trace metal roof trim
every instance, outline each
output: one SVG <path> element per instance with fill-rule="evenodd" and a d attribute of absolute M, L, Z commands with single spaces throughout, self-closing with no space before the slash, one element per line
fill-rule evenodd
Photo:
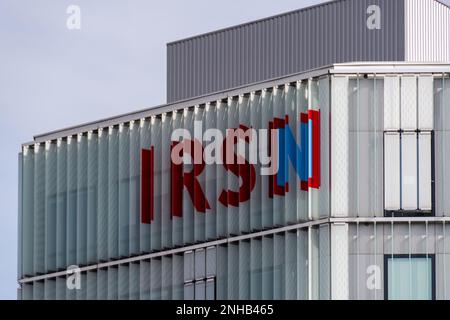
<path fill-rule="evenodd" d="M 324 67 L 268 80 L 227 90 L 217 92 L 185 100 L 158 106 L 147 108 L 140 110 L 116 116 L 98 120 L 57 130 L 52 131 L 34 136 L 34 141 L 30 143 L 25 143 L 21 146 L 31 146 L 37 143 L 43 143 L 47 141 L 52 141 L 56 139 L 96 130 L 100 128 L 105 128 L 132 121 L 150 117 L 173 111 L 195 106 L 196 105 L 201 105 L 230 97 L 259 90 L 277 85 L 284 84 L 288 82 L 315 77 L 327 74 L 332 65 Z"/>
<path fill-rule="evenodd" d="M 445 73 L 450 72 L 450 62 L 444 62 L 439 63 L 433 62 L 386 62 L 350 62 L 352 63 L 334 64 L 332 69 L 330 69 L 330 74 L 350 74 L 377 73 L 384 74 L 407 73 Z"/>

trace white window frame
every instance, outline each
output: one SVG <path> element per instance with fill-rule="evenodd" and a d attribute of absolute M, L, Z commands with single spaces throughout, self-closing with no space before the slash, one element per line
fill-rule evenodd
<path fill-rule="evenodd" d="M 435 216 L 434 208 L 435 206 L 434 199 L 434 132 L 431 130 L 389 130 L 384 132 L 384 206 L 385 216 L 403 217 L 426 216 Z M 430 158 L 428 158 L 422 151 L 425 147 Z M 424 183 L 424 179 L 429 180 L 431 183 Z M 410 139 L 414 135 L 414 142 Z M 388 142 L 388 137 L 393 137 Z M 394 169 L 397 164 L 399 169 Z M 429 136 L 429 140 L 425 139 Z"/>

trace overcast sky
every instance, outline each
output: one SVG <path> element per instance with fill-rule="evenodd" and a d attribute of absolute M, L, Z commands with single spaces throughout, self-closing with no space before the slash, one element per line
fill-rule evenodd
<path fill-rule="evenodd" d="M 323 2 L 319 0 L 242 0 L 238 1 L 210 0 L 168 0 L 162 1 L 128 0 L 0 0 L 0 146 L 0 200 L 3 205 L 0 214 L 0 299 L 15 299 L 17 284 L 17 156 L 21 144 L 32 140 L 33 135 L 165 103 L 166 93 L 166 43 L 194 35 Z M 81 7 L 81 30 L 70 30 L 66 28 L 67 7 L 72 4 Z"/>
<path fill-rule="evenodd" d="M 194 35 L 323 2 L 319 0 L 230 0 L 168 0 L 162 1 L 128 0 L 0 0 L 0 146 L 0 200 L 3 205 L 0 215 L 0 299 L 15 299 L 17 284 L 17 156 L 21 144 L 32 140 L 33 135 L 165 103 L 166 93 L 166 43 Z M 67 30 L 66 23 L 68 16 L 66 10 L 69 5 L 78 5 L 81 9 L 81 30 Z"/>

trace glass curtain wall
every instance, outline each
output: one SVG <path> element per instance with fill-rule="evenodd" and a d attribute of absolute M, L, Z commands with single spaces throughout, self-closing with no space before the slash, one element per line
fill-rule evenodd
<path fill-rule="evenodd" d="M 330 216 L 345 218 L 404 217 L 449 217 L 450 201 L 445 195 L 449 186 L 450 166 L 446 160 L 450 142 L 447 103 L 450 96 L 450 80 L 446 75 L 396 75 L 340 76 L 339 92 L 331 91 L 329 77 L 291 83 L 121 124 L 24 148 L 20 160 L 20 229 L 19 278 L 28 277 L 63 270 L 72 265 L 83 266 L 275 228 Z M 299 299 L 326 299 L 330 297 L 330 227 L 326 224 L 296 231 L 252 238 L 215 247 L 126 264 L 121 264 L 84 272 L 80 279 L 83 290 L 66 290 L 66 277 L 22 284 L 22 297 L 29 299 L 57 298 L 78 299 L 92 298 L 125 299 L 138 297 L 144 299 L 184 299 L 237 298 L 266 299 L 290 298 Z M 378 299 L 401 297 L 425 298 L 414 293 L 418 285 L 428 288 L 426 298 L 449 299 L 450 231 L 446 222 L 394 222 L 349 223 L 349 298 L 354 299 Z M 261 164 L 232 166 L 183 164 L 179 168 L 170 163 L 171 133 L 176 129 L 184 128 L 192 135 L 216 128 L 224 135 L 229 128 L 281 129 L 280 150 L 287 150 L 289 129 L 300 149 L 312 147 L 309 134 L 306 147 L 302 143 L 302 124 L 311 111 L 320 111 L 320 189 L 310 188 L 292 165 L 300 159 L 287 157 L 287 166 L 281 167 L 288 183 L 279 186 L 277 177 L 260 175 Z M 331 133 L 338 126 L 328 104 L 345 101 L 345 130 L 339 131 L 348 147 L 344 159 L 348 176 L 336 175 L 340 180 L 329 178 L 330 163 L 346 149 L 329 155 Z M 330 197 L 331 182 L 344 186 L 338 192 L 346 202 L 331 203 L 339 197 Z M 247 162 L 255 152 L 247 142 L 241 150 Z M 255 175 L 250 192 L 240 189 L 244 180 Z M 402 270 L 413 277 L 402 279 L 395 278 Z M 213 138 L 200 141 L 205 150 Z M 409 290 L 399 292 L 399 284 Z"/>
<path fill-rule="evenodd" d="M 22 237 L 20 247 L 20 278 L 66 270 L 70 266 L 81 267 L 123 258 L 284 226 L 328 216 L 328 153 L 329 121 L 322 121 L 319 130 L 321 171 L 320 188 L 308 188 L 308 161 L 308 153 L 312 145 L 309 111 L 318 111 L 323 119 L 328 119 L 330 80 L 324 77 L 281 85 L 167 113 L 61 138 L 56 140 L 24 147 L 21 157 L 20 230 Z M 267 132 L 258 139 L 267 142 L 263 153 L 245 140 L 241 147 L 235 142 L 234 149 L 245 157 L 245 163 L 234 166 L 221 164 L 193 165 L 185 163 L 178 167 L 170 162 L 170 153 L 175 144 L 170 141 L 173 130 L 184 128 L 193 136 L 197 134 L 207 135 L 207 129 L 219 129 L 224 138 L 228 129 L 280 129 L 278 138 L 279 152 L 284 157 L 278 175 L 285 177 L 283 186 L 278 176 L 261 176 L 262 159 L 255 154 L 268 155 L 270 138 Z M 121 293 L 136 289 L 122 280 L 136 265 L 125 266 L 103 270 L 101 279 L 117 287 L 117 294 L 108 292 L 108 297 L 121 297 Z M 261 245 L 271 248 L 272 255 L 279 252 L 272 249 L 285 242 L 275 237 L 261 241 Z M 245 257 L 240 253 L 258 245 L 251 241 L 237 251 L 226 247 L 227 255 Z M 215 138 L 200 140 L 203 150 Z M 285 277 L 284 272 L 268 273 L 271 277 Z M 200 287 L 212 288 L 206 277 Z M 283 296 L 285 289 L 276 287 L 277 296 Z M 162 260 L 157 268 L 161 268 L 170 262 Z M 89 272 L 83 280 L 88 281 L 92 276 Z M 250 158 L 256 158 L 258 163 L 250 163 Z M 137 281 L 131 275 L 127 281 Z M 86 298 L 88 293 L 76 293 Z M 233 288 L 229 296 L 234 298 Z M 261 284 L 253 283 L 255 289 Z M 224 140 L 217 144 L 223 147 Z M 292 148 L 286 157 L 287 148 Z"/>

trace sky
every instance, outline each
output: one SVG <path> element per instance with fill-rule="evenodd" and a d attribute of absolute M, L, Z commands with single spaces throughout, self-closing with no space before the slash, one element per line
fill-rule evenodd
<path fill-rule="evenodd" d="M 319 3 L 324 0 L 242 0 L 238 1 L 210 0 L 167 0 L 163 1 L 129 0 L 0 0 L 0 201 L 3 205 L 0 214 L 0 299 L 15 299 L 17 287 L 17 248 L 18 154 L 22 143 L 32 141 L 34 135 L 166 103 L 166 43 L 199 34 Z M 66 23 L 69 16 L 66 11 L 70 5 L 77 5 L 81 10 L 81 30 L 68 30 Z"/>
<path fill-rule="evenodd" d="M 238 1 L 200 0 L 168 0 L 162 1 L 128 0 L 0 0 L 0 201 L 3 205 L 0 214 L 0 299 L 15 299 L 17 294 L 17 249 L 18 155 L 22 143 L 32 141 L 34 135 L 166 103 L 166 43 L 199 34 L 319 3 L 325 1 L 317 0 L 242 0 Z M 67 9 L 71 4 L 80 7 L 81 25 L 79 30 L 67 29 Z"/>

